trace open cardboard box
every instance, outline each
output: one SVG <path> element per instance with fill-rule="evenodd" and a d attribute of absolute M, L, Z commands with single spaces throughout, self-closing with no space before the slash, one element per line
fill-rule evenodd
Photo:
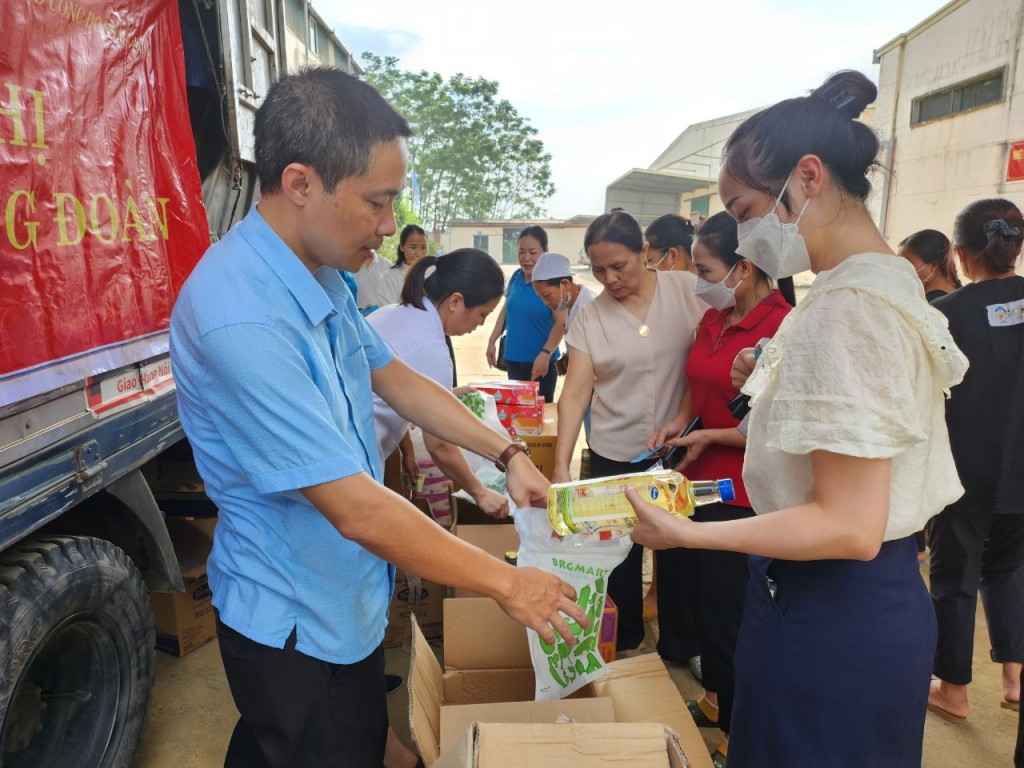
<path fill-rule="evenodd" d="M 550 723 L 550 702 L 533 702 L 535 683 L 525 629 L 511 619 L 490 598 L 445 599 L 443 606 L 445 666 L 443 670 L 413 616 L 413 640 L 409 677 L 410 727 L 424 762 L 429 766 L 436 764 L 444 746 L 453 745 L 465 736 L 467 723 Z M 657 655 L 649 654 L 613 662 L 601 678 L 584 687 L 571 698 L 554 703 L 579 723 L 601 721 L 601 726 L 613 721 L 621 725 L 658 723 L 675 731 L 687 760 L 680 764 L 700 768 L 713 768 L 708 751 L 674 683 Z M 546 759 L 533 762 L 533 766 L 559 764 Z M 610 701 L 612 718 L 608 719 L 608 707 L 598 699 Z M 516 765 L 506 761 L 491 765 Z M 487 763 L 480 762 L 481 768 L 491 768 Z"/>
<path fill-rule="evenodd" d="M 448 750 L 433 764 L 435 768 L 535 768 L 539 766 L 558 766 L 562 768 L 598 768 L 628 764 L 632 768 L 686 768 L 692 764 L 685 757 L 677 736 L 670 728 L 653 723 L 577 723 L 564 725 L 548 724 L 474 722 Z"/>
<path fill-rule="evenodd" d="M 519 538 L 514 525 L 464 524 L 460 522 L 453 531 L 457 537 L 479 548 L 498 559 L 504 560 L 506 552 L 519 550 Z M 477 593 L 465 588 L 455 588 L 453 597 L 460 598 L 482 596 Z M 460 501 L 460 515 L 462 501 Z"/>

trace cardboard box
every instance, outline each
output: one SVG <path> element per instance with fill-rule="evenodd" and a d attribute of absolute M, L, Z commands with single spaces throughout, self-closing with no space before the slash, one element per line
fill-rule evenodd
<path fill-rule="evenodd" d="M 610 597 L 606 596 L 605 606 L 602 615 L 600 632 L 598 642 L 598 649 L 604 661 L 608 664 L 616 660 L 616 653 L 618 613 L 617 607 Z"/>
<path fill-rule="evenodd" d="M 519 405 L 530 406 L 538 404 L 539 394 L 539 382 L 532 381 L 504 380 L 502 381 L 488 381 L 474 382 L 470 385 L 479 390 L 493 395 L 497 405 Z"/>
<path fill-rule="evenodd" d="M 510 551 L 517 551 L 519 547 L 519 539 L 514 525 L 467 525 L 460 522 L 454 531 L 456 536 L 481 549 L 495 557 L 504 560 L 505 554 Z M 465 588 L 455 588 L 454 597 L 459 598 L 480 596 L 479 594 Z"/>
<path fill-rule="evenodd" d="M 469 706 L 477 711 L 468 713 L 476 722 L 485 723 L 491 718 L 507 719 L 508 702 L 526 702 L 514 710 L 527 712 L 531 722 L 545 716 L 533 700 L 535 684 L 525 629 L 506 615 L 494 601 L 486 598 L 448 599 L 444 604 L 445 667 L 443 671 L 414 617 L 412 622 L 413 640 L 409 677 L 411 731 L 426 765 L 478 765 L 484 768 L 501 765 L 560 765 L 559 759 L 535 758 L 529 764 L 519 760 L 494 763 L 439 763 L 442 742 L 456 744 L 449 730 L 442 733 L 442 717 L 449 723 L 466 722 L 466 711 L 459 712 L 459 719 L 443 714 L 449 706 Z M 575 694 L 571 700 L 607 698 L 611 701 L 615 722 L 622 724 L 656 723 L 670 728 L 678 735 L 682 750 L 693 768 L 712 768 L 711 757 L 676 687 L 660 659 L 655 653 L 620 660 L 608 665 L 607 673 Z M 642 733 L 642 729 L 625 728 L 616 738 L 624 738 L 623 734 Z M 488 708 L 476 706 L 499 703 L 503 706 Z M 569 699 L 559 702 L 567 707 Z"/>
<path fill-rule="evenodd" d="M 496 406 L 499 420 L 512 436 L 531 436 L 543 434 L 544 406 L 542 396 L 536 405 L 514 405 L 500 404 Z"/>
<path fill-rule="evenodd" d="M 471 500 L 452 495 L 453 511 L 456 523 L 452 530 L 457 531 L 458 527 L 463 524 L 474 526 L 496 525 L 514 527 L 514 521 L 513 517 L 497 518 L 489 516 Z"/>
<path fill-rule="evenodd" d="M 556 766 L 567 768 L 619 768 L 625 764 L 633 768 L 688 768 L 691 764 L 685 757 L 678 737 L 670 728 L 652 723 L 624 723 L 606 722 L 598 724 L 578 721 L 570 724 L 474 722 L 463 732 L 458 740 L 441 755 L 433 768 L 531 768 L 535 766 Z"/>
<path fill-rule="evenodd" d="M 178 657 L 183 656 L 208 642 L 216 637 L 215 616 L 207 576 L 206 561 L 212 546 L 212 535 L 216 518 L 191 520 L 167 517 L 166 523 L 184 580 L 184 592 L 150 591 L 150 600 L 156 632 L 156 648 Z"/>
<path fill-rule="evenodd" d="M 555 450 L 557 439 L 557 406 L 553 403 L 546 403 L 544 407 L 543 428 L 540 435 L 526 436 L 520 437 L 530 448 L 532 461 L 547 478 L 552 479 L 555 461 Z"/>
<path fill-rule="evenodd" d="M 383 648 L 403 647 L 408 648 L 411 641 L 410 619 L 414 612 L 420 619 L 420 629 L 428 641 L 436 641 L 442 638 L 443 625 L 442 616 L 442 604 L 447 595 L 448 588 L 440 583 L 424 580 L 399 568 L 396 572 L 395 588 L 389 608 L 388 623 L 383 642 Z"/>

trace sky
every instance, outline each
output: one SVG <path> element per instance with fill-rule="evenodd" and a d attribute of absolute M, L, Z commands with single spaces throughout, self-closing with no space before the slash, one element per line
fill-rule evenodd
<path fill-rule="evenodd" d="M 364 51 L 398 58 L 401 68 L 486 78 L 500 83 L 499 94 L 536 128 L 550 155 L 556 193 L 544 205 L 552 219 L 603 212 L 606 186 L 633 168 L 647 168 L 688 125 L 768 105 L 785 98 L 806 94 L 837 69 L 858 69 L 877 81 L 878 67 L 872 63 L 873 52 L 947 4 L 941 0 L 713 0 L 697 3 L 690 0 L 631 0 L 621 3 L 583 3 L 576 0 L 521 0 L 503 5 L 469 0 L 362 2 L 351 0 L 312 0 L 312 5 L 357 58 Z"/>

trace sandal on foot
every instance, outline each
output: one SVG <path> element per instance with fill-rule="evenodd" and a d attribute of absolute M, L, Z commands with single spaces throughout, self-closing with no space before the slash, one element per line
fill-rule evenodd
<path fill-rule="evenodd" d="M 712 706 L 703 695 L 700 699 L 686 700 L 686 706 L 696 726 L 703 728 L 718 728 L 718 708 Z"/>
<path fill-rule="evenodd" d="M 728 740 L 723 740 L 711 755 L 711 758 L 714 768 L 726 768 L 727 763 L 728 745 Z"/>
<path fill-rule="evenodd" d="M 1020 710 L 1020 701 L 1012 701 L 1004 699 L 1000 704 L 1001 708 L 1012 711 L 1019 712 Z"/>
<path fill-rule="evenodd" d="M 928 710 L 936 714 L 940 717 L 948 722 L 956 724 L 961 724 L 965 722 L 967 718 L 956 714 L 939 706 L 929 702 L 927 706 Z"/>

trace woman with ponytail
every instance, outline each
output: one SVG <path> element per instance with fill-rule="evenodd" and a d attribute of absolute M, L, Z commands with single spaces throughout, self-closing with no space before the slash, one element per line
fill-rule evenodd
<path fill-rule="evenodd" d="M 949 446 L 942 393 L 961 381 L 967 364 L 947 330 L 944 318 L 923 300 L 919 278 L 907 260 L 896 257 L 876 227 L 865 204 L 880 143 L 870 128 L 857 119 L 878 91 L 861 72 L 839 72 L 808 95 L 783 101 L 746 119 L 728 139 L 718 187 L 725 209 L 739 222 L 736 253 L 776 279 L 811 269 L 817 279 L 765 346 L 742 390 L 752 404 L 742 476 L 755 516 L 707 523 L 675 517 L 627 492 L 640 519 L 632 538 L 652 548 L 684 547 L 749 553 L 749 582 L 734 657 L 734 697 L 727 757 L 729 768 L 799 766 L 919 768 L 935 639 L 935 616 L 918 567 L 914 531 L 962 494 Z M 754 359 L 745 349 L 737 360 Z"/>
<path fill-rule="evenodd" d="M 912 263 L 926 292 L 925 297 L 931 302 L 961 287 L 961 282 L 957 274 L 950 241 L 943 233 L 933 229 L 925 229 L 914 233 L 902 240 L 899 244 L 897 254 Z"/>
<path fill-rule="evenodd" d="M 462 248 L 440 257 L 424 257 L 409 269 L 401 293 L 401 303 L 383 307 L 368 317 L 367 321 L 405 364 L 450 390 L 453 380 L 453 366 L 445 337 L 464 335 L 478 328 L 499 303 L 504 291 L 504 276 L 500 268 L 489 255 L 477 249 Z M 485 513 L 502 518 L 509 513 L 505 496 L 486 488 L 471 470 L 459 448 L 425 432 L 424 442 L 432 458 L 444 474 L 461 485 Z M 401 442 L 410 427 L 408 421 L 375 396 L 373 409 L 377 436 L 383 459 L 387 458 Z M 410 473 L 415 477 L 414 461 Z"/>
<path fill-rule="evenodd" d="M 963 273 L 972 282 L 932 304 L 949 319 L 950 332 L 971 363 L 966 375 L 946 403 L 946 417 L 953 454 L 965 494 L 929 523 L 930 587 L 938 623 L 938 643 L 928 708 L 949 721 L 961 722 L 969 715 L 967 684 L 971 682 L 976 605 L 979 586 L 988 625 L 992 660 L 1002 664 L 1003 707 L 1019 709 L 1021 669 L 1024 658 L 1024 405 L 1024 278 L 1016 273 L 1024 240 L 1024 219 L 1019 208 L 1006 199 L 983 199 L 971 203 L 954 219 L 953 248 Z"/>

